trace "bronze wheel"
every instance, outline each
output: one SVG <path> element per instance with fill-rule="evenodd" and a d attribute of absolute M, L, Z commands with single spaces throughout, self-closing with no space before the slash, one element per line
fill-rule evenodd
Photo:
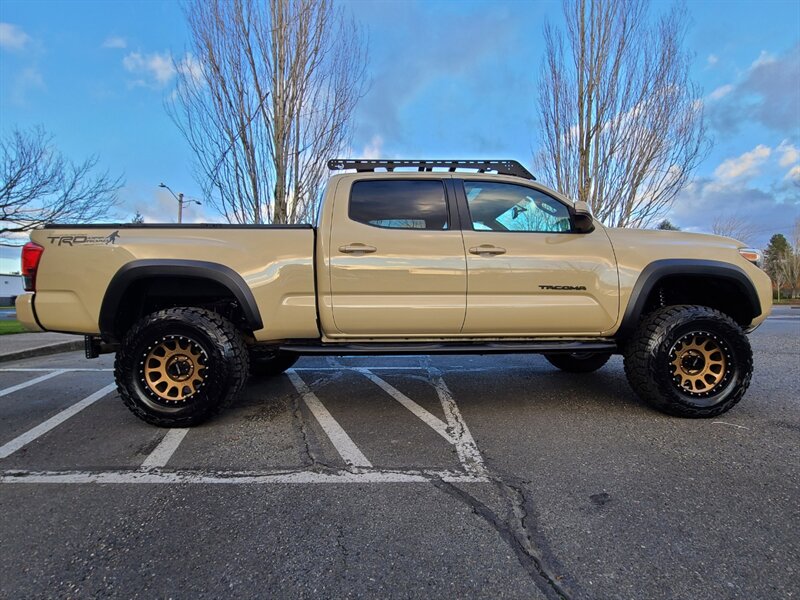
<path fill-rule="evenodd" d="M 747 338 L 740 325 L 729 316 L 709 307 L 690 305 L 675 305 L 657 309 L 644 318 L 631 338 L 626 341 L 624 352 L 624 366 L 630 384 L 642 399 L 655 408 L 669 414 L 692 418 L 709 418 L 722 414 L 739 402 L 749 386 L 753 370 L 752 351 Z"/>
<path fill-rule="evenodd" d="M 208 371 L 208 357 L 205 351 L 197 342 L 186 336 L 180 335 L 168 335 L 149 350 L 142 365 L 141 373 L 144 384 L 153 395 L 166 402 L 181 402 L 189 400 L 202 386 Z"/>
<path fill-rule="evenodd" d="M 726 382 L 731 358 L 730 353 L 722 339 L 715 335 L 707 332 L 690 332 L 678 339 L 672 347 L 669 354 L 674 383 L 682 392 L 701 397 L 712 394 L 722 385 Z"/>
<path fill-rule="evenodd" d="M 175 307 L 154 312 L 142 318 L 125 334 L 115 361 L 115 377 L 122 400 L 135 415 L 149 423 L 165 427 L 188 427 L 200 423 L 232 402 L 242 389 L 248 377 L 249 361 L 243 338 L 231 322 L 210 310 L 192 307 Z"/>

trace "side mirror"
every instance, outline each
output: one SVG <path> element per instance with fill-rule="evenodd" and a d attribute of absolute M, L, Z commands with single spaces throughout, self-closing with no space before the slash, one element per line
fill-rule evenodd
<path fill-rule="evenodd" d="M 574 230 L 579 233 L 589 233 L 594 231 L 595 227 L 590 207 L 585 201 L 577 201 L 574 203 L 573 214 L 573 218 Z"/>

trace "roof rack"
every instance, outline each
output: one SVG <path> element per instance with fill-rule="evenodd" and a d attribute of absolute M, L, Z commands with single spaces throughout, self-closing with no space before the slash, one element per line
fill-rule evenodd
<path fill-rule="evenodd" d="M 431 172 L 435 168 L 448 169 L 449 172 L 454 172 L 458 169 L 467 169 L 476 170 L 481 173 L 492 172 L 498 174 L 514 176 L 531 180 L 537 179 L 529 171 L 516 160 L 415 160 L 403 159 L 399 160 L 389 159 L 330 159 L 328 163 L 329 170 L 337 170 L 354 169 L 358 172 L 374 172 L 380 169 L 384 169 L 388 172 L 392 172 L 397 168 L 416 168 L 421 172 Z"/>

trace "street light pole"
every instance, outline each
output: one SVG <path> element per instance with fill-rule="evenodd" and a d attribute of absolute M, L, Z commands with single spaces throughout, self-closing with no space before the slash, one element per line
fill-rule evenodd
<path fill-rule="evenodd" d="M 158 187 L 167 189 L 175 198 L 178 203 L 178 223 L 181 224 L 182 222 L 183 208 L 185 203 L 194 203 L 201 206 L 201 202 L 193 199 L 184 200 L 184 194 L 182 193 L 175 194 L 171 188 L 162 182 Z"/>

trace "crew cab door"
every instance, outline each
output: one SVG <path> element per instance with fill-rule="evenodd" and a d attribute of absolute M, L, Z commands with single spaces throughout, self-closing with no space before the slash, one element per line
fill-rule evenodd
<path fill-rule="evenodd" d="M 466 307 L 466 260 L 461 232 L 451 216 L 455 211 L 453 187 L 450 178 L 410 175 L 408 179 L 369 177 L 341 182 L 337 191 L 329 240 L 329 273 L 333 320 L 339 335 L 365 337 L 439 336 L 458 333 L 463 325 Z"/>
<path fill-rule="evenodd" d="M 530 185 L 465 178 L 453 181 L 458 193 L 464 231 L 464 244 L 467 251 L 468 283 L 467 310 L 463 334 L 517 336 L 597 334 L 614 326 L 619 308 L 618 275 L 612 247 L 606 234 L 600 226 L 590 233 L 574 232 L 570 211 L 564 202 Z"/>

